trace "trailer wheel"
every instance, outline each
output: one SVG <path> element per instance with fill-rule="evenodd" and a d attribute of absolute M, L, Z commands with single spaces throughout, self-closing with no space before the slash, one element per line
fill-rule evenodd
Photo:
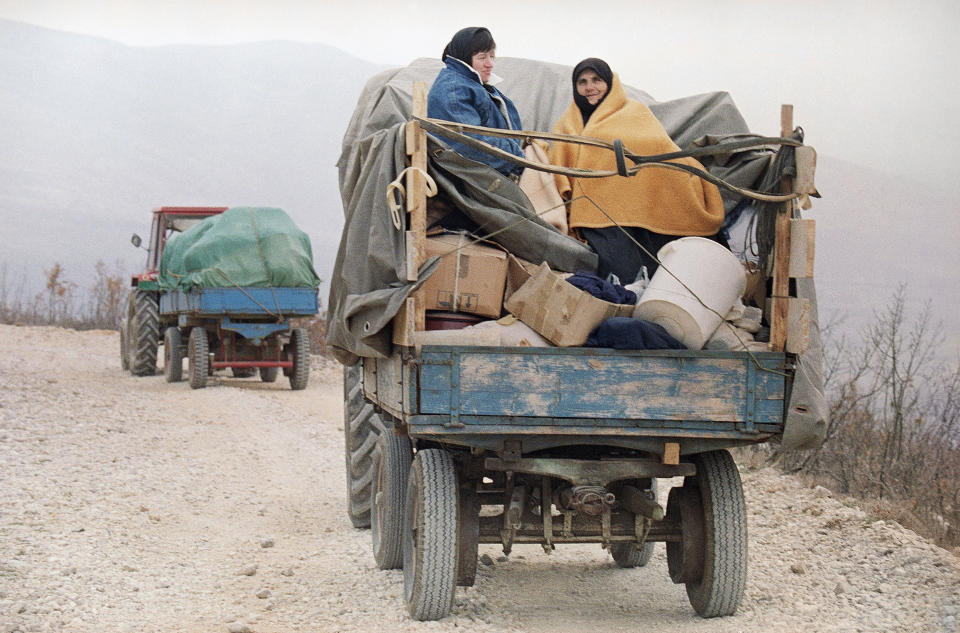
<path fill-rule="evenodd" d="M 257 369 L 253 367 L 231 367 L 231 372 L 234 378 L 248 378 L 253 376 L 257 373 Z"/>
<path fill-rule="evenodd" d="M 209 354 L 209 345 L 206 331 L 201 327 L 194 327 L 190 330 L 189 341 L 189 376 L 191 389 L 205 388 L 210 367 Z"/>
<path fill-rule="evenodd" d="M 164 337 L 164 373 L 166 382 L 171 383 L 182 381 L 182 362 L 183 358 L 182 341 L 182 337 L 179 328 L 175 327 L 169 327 L 165 330 Z"/>
<path fill-rule="evenodd" d="M 279 371 L 279 367 L 259 367 L 259 374 L 262 382 L 267 383 L 272 383 L 276 381 L 278 376 Z"/>
<path fill-rule="evenodd" d="M 692 522 L 692 529 L 683 528 L 683 543 L 668 543 L 667 555 L 672 577 L 687 572 L 681 581 L 685 584 L 689 600 L 697 614 L 705 618 L 732 615 L 740 604 L 745 587 L 747 567 L 747 533 L 745 504 L 740 477 L 734 460 L 725 449 L 699 454 L 694 457 L 698 473 L 693 477 L 689 477 L 682 488 L 672 490 L 670 501 L 675 519 L 678 509 L 682 515 L 681 523 Z M 681 561 L 693 559 L 693 563 L 684 565 Z M 697 566 L 702 570 L 699 574 L 695 573 Z"/>
<path fill-rule="evenodd" d="M 612 543 L 609 549 L 610 553 L 618 567 L 623 568 L 629 568 L 642 567 L 648 564 L 654 554 L 655 543 L 649 541 L 644 543 L 643 547 L 637 548 L 636 543 Z M 648 482 L 643 488 L 649 488 L 653 494 L 653 500 L 656 501 L 656 486 Z"/>
<path fill-rule="evenodd" d="M 159 310 L 156 293 L 150 291 L 134 290 L 130 296 L 127 323 L 129 329 L 127 343 L 129 354 L 129 363 L 132 373 L 137 376 L 148 376 L 156 374 L 157 362 L 157 354 L 159 342 Z"/>
<path fill-rule="evenodd" d="M 371 493 L 373 501 L 370 518 L 373 553 L 379 569 L 396 569 L 403 566 L 402 536 L 403 507 L 413 454 L 411 442 L 408 436 L 398 436 L 391 432 L 380 433 L 377 445 L 375 475 L 372 480 Z"/>
<path fill-rule="evenodd" d="M 292 357 L 293 366 L 289 375 L 290 385 L 293 390 L 302 390 L 306 388 L 309 379 L 310 361 L 310 343 L 308 334 L 306 328 L 294 328 L 291 333 L 290 346 Z"/>
<path fill-rule="evenodd" d="M 654 551 L 654 542 L 646 542 L 642 548 L 638 549 L 635 543 L 614 543 L 610 545 L 610 552 L 617 566 L 621 568 L 632 568 L 645 566 L 650 560 Z"/>
<path fill-rule="evenodd" d="M 129 360 L 129 352 L 127 344 L 127 323 L 126 318 L 123 318 L 120 323 L 119 329 L 120 339 L 120 353 L 121 367 L 123 371 L 129 371 L 130 367 Z"/>
<path fill-rule="evenodd" d="M 344 412 L 345 456 L 348 508 L 348 517 L 355 528 L 365 528 L 371 526 L 372 484 L 376 465 L 374 454 L 378 436 L 384 429 L 384 423 L 371 404 L 364 400 L 361 377 L 362 365 L 359 363 L 353 366 L 344 367 Z"/>
<path fill-rule="evenodd" d="M 403 538 L 404 599 L 411 616 L 417 621 L 442 619 L 451 610 L 456 587 L 458 540 L 458 519 L 457 476 L 453 460 L 449 453 L 435 449 L 427 449 L 418 452 L 414 458 L 408 483 L 404 514 Z"/>

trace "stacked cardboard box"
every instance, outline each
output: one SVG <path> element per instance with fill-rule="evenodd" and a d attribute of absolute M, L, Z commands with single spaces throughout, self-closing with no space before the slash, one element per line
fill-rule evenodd
<path fill-rule="evenodd" d="M 518 318 L 554 344 L 560 346 L 581 346 L 597 326 L 607 319 L 620 316 L 630 317 L 635 306 L 609 303 L 580 290 L 568 282 L 560 275 L 553 272 L 545 262 L 536 271 L 506 302 L 505 307 Z"/>
<path fill-rule="evenodd" d="M 450 312 L 463 312 L 498 319 L 504 308 L 551 343 L 560 346 L 577 346 L 585 343 L 590 333 L 606 319 L 619 316 L 631 316 L 635 306 L 609 303 L 578 289 L 544 263 L 538 266 L 515 257 L 498 248 L 472 242 L 468 236 L 446 234 L 427 238 L 427 255 L 443 257 L 438 269 L 426 282 L 422 289 L 426 309 Z"/>

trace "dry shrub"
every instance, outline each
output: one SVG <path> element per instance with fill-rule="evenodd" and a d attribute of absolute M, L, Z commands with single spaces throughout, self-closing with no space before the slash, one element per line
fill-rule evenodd
<path fill-rule="evenodd" d="M 831 414 L 825 443 L 817 450 L 774 455 L 783 469 L 803 474 L 842 493 L 869 500 L 875 512 L 887 518 L 893 518 L 946 547 L 960 544 L 960 363 L 946 364 L 936 359 L 941 339 L 936 333 L 927 307 L 914 321 L 906 319 L 904 289 L 900 288 L 868 329 L 860 346 L 847 352 L 842 343 L 833 347 L 826 364 L 827 386 Z"/>
<path fill-rule="evenodd" d="M 128 289 L 121 274 L 116 272 L 117 264 L 112 272 L 102 261 L 96 264 L 93 284 L 86 290 L 68 278 L 65 267 L 57 261 L 51 268 L 44 270 L 44 289 L 31 297 L 26 290 L 26 274 L 21 274 L 18 279 L 13 279 L 6 264 L 0 270 L 0 322 L 7 324 L 26 325 L 49 325 L 77 329 L 113 329 L 117 327 L 123 310 L 123 302 Z"/>
<path fill-rule="evenodd" d="M 322 311 L 315 316 L 308 318 L 295 319 L 295 325 L 298 327 L 303 327 L 307 329 L 311 343 L 311 352 L 326 357 L 331 357 L 325 344 L 326 324 L 326 311 Z"/>
<path fill-rule="evenodd" d="M 90 292 L 87 296 L 82 312 L 84 324 L 97 329 L 113 329 L 117 327 L 124 311 L 126 297 L 129 291 L 129 287 L 125 277 L 116 272 L 111 273 L 102 261 L 98 261 L 95 267 L 96 275 Z"/>

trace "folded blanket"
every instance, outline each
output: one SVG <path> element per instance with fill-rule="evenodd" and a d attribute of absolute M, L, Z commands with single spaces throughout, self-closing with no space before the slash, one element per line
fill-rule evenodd
<path fill-rule="evenodd" d="M 584 345 L 586 347 L 600 347 L 627 350 L 687 349 L 684 345 L 671 336 L 662 326 L 640 319 L 636 319 L 628 317 L 614 317 L 603 322 L 591 333 Z"/>
<path fill-rule="evenodd" d="M 723 205 L 718 189 L 695 175 L 663 167 L 645 167 L 632 177 L 576 178 L 556 175 L 559 192 L 571 196 L 569 220 L 570 227 L 603 228 L 616 225 L 640 227 L 665 235 L 698 236 L 714 235 L 720 228 L 724 217 Z M 647 106 L 627 97 L 618 77 L 615 73 L 609 92 L 584 125 L 580 111 L 573 101 L 553 128 L 554 132 L 597 138 L 608 141 L 621 140 L 630 154 L 655 155 L 680 150 Z M 617 170 L 614 152 L 607 149 L 555 141 L 551 147 L 550 157 L 552 164 L 595 170 Z M 693 158 L 682 158 L 672 162 L 702 168 L 701 164 Z"/>
<path fill-rule="evenodd" d="M 584 271 L 578 271 L 577 273 L 566 278 L 567 282 L 599 299 L 612 303 L 630 305 L 635 305 L 637 301 L 637 295 L 632 291 L 620 285 L 614 284 L 592 273 Z"/>

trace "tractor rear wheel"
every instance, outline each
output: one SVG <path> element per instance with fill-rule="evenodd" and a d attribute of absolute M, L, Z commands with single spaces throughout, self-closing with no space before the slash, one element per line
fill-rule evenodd
<path fill-rule="evenodd" d="M 364 399 L 362 380 L 362 364 L 344 367 L 344 411 L 345 457 L 348 509 L 348 517 L 355 528 L 365 528 L 371 526 L 372 488 L 372 481 L 376 474 L 375 451 L 379 434 L 384 432 L 385 426 L 381 416 L 375 412 L 374 407 Z"/>
<path fill-rule="evenodd" d="M 128 329 L 127 344 L 129 355 L 129 363 L 131 371 L 135 376 L 150 376 L 156 374 L 157 364 L 157 354 L 159 342 L 159 309 L 156 292 L 139 290 L 132 291 L 128 304 L 128 312 L 127 321 Z"/>
<path fill-rule="evenodd" d="M 279 371 L 279 367 L 259 367 L 259 374 L 262 382 L 269 383 L 275 382 L 277 379 Z"/>

